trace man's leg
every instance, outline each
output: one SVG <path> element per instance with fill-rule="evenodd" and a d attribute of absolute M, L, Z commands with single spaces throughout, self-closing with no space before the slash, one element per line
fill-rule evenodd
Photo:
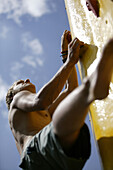
<path fill-rule="evenodd" d="M 109 86 L 111 78 L 113 67 L 113 39 L 108 42 L 108 43 L 105 47 L 101 58 L 94 73 L 89 77 L 84 79 L 82 85 L 77 88 L 63 100 L 57 108 L 53 116 L 53 122 L 54 132 L 59 138 L 61 142 L 61 143 L 65 149 L 71 147 L 77 138 L 81 127 L 83 126 L 88 110 L 89 105 L 96 99 L 102 99 L 108 96 Z"/>

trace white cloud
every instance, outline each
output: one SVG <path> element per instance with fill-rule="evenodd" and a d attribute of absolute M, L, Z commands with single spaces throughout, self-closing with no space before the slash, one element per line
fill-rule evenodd
<path fill-rule="evenodd" d="M 9 87 L 7 83 L 6 85 L 6 83 L 2 78 L 0 75 L 0 106 L 3 101 L 5 104 L 5 99 L 8 87 Z"/>
<path fill-rule="evenodd" d="M 35 40 L 30 41 L 28 45 L 29 47 L 30 49 L 31 47 L 32 52 L 37 55 L 40 54 L 42 54 L 43 50 L 43 48 L 39 40 L 37 39 L 33 39 Z"/>
<path fill-rule="evenodd" d="M 5 26 L 4 26 L 0 28 L 0 37 L 4 39 L 8 37 L 7 36 L 9 29 Z"/>
<path fill-rule="evenodd" d="M 25 56 L 22 60 L 22 61 L 35 68 L 36 68 L 36 62 L 34 61 L 34 57 L 32 56 Z"/>
<path fill-rule="evenodd" d="M 47 0 L 24 0 L 23 2 L 23 6 L 26 11 L 26 13 L 27 13 L 34 17 L 40 17 L 45 14 L 50 12 L 50 9 L 48 5 L 47 4 Z"/>
<path fill-rule="evenodd" d="M 13 63 L 13 66 L 11 67 L 11 71 L 15 72 L 19 72 L 17 71 L 19 70 L 24 67 L 23 66 L 23 65 L 18 62 Z"/>
<path fill-rule="evenodd" d="M 23 33 L 22 40 L 23 44 L 25 52 L 26 52 L 26 54 L 23 58 L 22 61 L 27 64 L 35 68 L 36 68 L 37 64 L 40 66 L 43 66 L 44 61 L 43 58 L 40 58 L 39 55 L 43 54 L 43 47 L 39 40 L 40 39 L 33 39 L 30 33 L 28 32 L 24 34 Z"/>
<path fill-rule="evenodd" d="M 30 32 L 27 32 L 23 34 L 22 37 L 22 41 L 25 48 L 28 46 L 28 40 L 29 42 L 32 38 Z"/>
<path fill-rule="evenodd" d="M 22 41 L 25 48 L 26 50 L 27 48 L 27 52 L 29 49 L 31 53 L 34 54 L 38 55 L 43 53 L 43 47 L 38 38 L 37 40 L 36 37 L 34 40 L 29 32 L 28 32 L 22 35 Z"/>
<path fill-rule="evenodd" d="M 20 76 L 21 70 L 24 66 L 21 62 L 13 62 L 12 65 L 11 70 L 11 74 L 10 74 L 13 80 L 14 81 L 18 80 Z"/>
<path fill-rule="evenodd" d="M 43 66 L 44 62 L 42 59 L 38 58 L 36 60 L 38 64 L 38 65 Z"/>
<path fill-rule="evenodd" d="M 8 111 L 6 103 L 6 95 L 8 90 L 10 86 L 5 82 L 1 76 L 0 74 L 0 108 L 1 112 L 0 113 L 3 117 L 4 118 L 8 118 Z"/>
<path fill-rule="evenodd" d="M 33 17 L 40 17 L 45 14 L 49 13 L 55 9 L 55 4 L 51 1 L 53 0 L 0 0 L 0 14 L 6 14 L 7 16 L 7 18 L 11 18 L 15 20 L 16 23 L 20 24 L 21 22 L 20 17 L 21 17 L 26 14 L 27 14 Z"/>
<path fill-rule="evenodd" d="M 1 114 L 2 112 L 3 118 L 8 118 L 8 110 L 2 109 Z"/>
<path fill-rule="evenodd" d="M 36 68 L 37 64 L 40 66 L 43 66 L 44 62 L 43 60 L 37 57 L 33 56 L 27 56 L 23 57 L 22 61 L 27 64 L 33 67 L 34 68 Z"/>

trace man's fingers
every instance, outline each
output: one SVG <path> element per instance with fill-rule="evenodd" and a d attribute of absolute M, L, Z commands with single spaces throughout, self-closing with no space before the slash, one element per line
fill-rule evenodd
<path fill-rule="evenodd" d="M 72 48 L 75 44 L 76 42 L 77 44 L 77 40 L 79 39 L 75 38 L 70 42 L 69 47 Z"/>
<path fill-rule="evenodd" d="M 64 40 L 66 40 L 67 34 L 67 30 L 65 30 L 62 35 L 61 39 Z"/>
<path fill-rule="evenodd" d="M 68 30 L 65 30 L 63 33 L 63 35 L 66 35 L 68 32 Z"/>
<path fill-rule="evenodd" d="M 76 43 L 81 46 L 85 45 L 83 44 L 85 43 L 79 40 L 79 39 L 75 37 L 70 43 L 69 46 L 70 48 L 74 46 L 75 44 Z"/>
<path fill-rule="evenodd" d="M 80 46 L 83 46 L 84 44 L 84 42 L 80 41 Z"/>
<path fill-rule="evenodd" d="M 69 30 L 67 35 L 68 45 L 72 40 L 71 34 Z"/>

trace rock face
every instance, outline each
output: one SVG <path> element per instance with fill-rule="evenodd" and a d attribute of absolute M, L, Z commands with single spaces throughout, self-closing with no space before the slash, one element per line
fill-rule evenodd
<path fill-rule="evenodd" d="M 99 4 L 98 0 L 87 0 L 86 3 L 86 5 L 89 11 L 92 11 L 95 15 L 95 16 L 99 17 Z"/>
<path fill-rule="evenodd" d="M 100 57 L 103 49 L 103 47 L 112 36 L 113 38 L 113 0 L 65 0 L 66 8 L 66 9 L 68 16 L 72 37 L 76 37 L 75 36 L 88 45 L 82 49 L 79 65 L 79 70 L 82 78 L 87 75 L 89 75 L 93 72 Z M 112 78 L 110 85 L 109 93 L 108 97 L 104 100 L 99 101 L 95 101 L 91 106 L 90 109 L 93 127 L 96 139 L 99 145 L 99 148 L 104 168 L 104 170 L 113 170 L 113 75 Z"/>

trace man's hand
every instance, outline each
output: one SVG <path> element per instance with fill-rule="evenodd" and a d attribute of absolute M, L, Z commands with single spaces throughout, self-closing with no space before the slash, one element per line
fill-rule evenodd
<path fill-rule="evenodd" d="M 61 52 L 69 51 L 68 50 L 68 45 L 71 41 L 72 40 L 70 31 L 65 30 L 61 38 Z M 65 56 L 61 56 L 64 58 L 65 58 Z"/>
<path fill-rule="evenodd" d="M 84 45 L 84 43 L 79 40 L 80 39 L 74 38 L 70 43 L 68 46 L 68 60 L 72 60 L 70 61 L 73 62 L 76 64 L 78 62 L 79 56 L 80 47 Z"/>
<path fill-rule="evenodd" d="M 76 64 L 78 62 L 79 56 L 79 51 L 81 46 L 85 44 L 79 40 L 80 39 L 74 38 L 74 39 L 73 41 L 71 35 L 70 31 L 66 30 L 65 30 L 61 38 L 61 52 L 66 52 L 68 51 L 68 54 L 67 52 L 68 55 L 68 59 L 72 61 L 70 62 L 74 62 Z M 63 55 L 62 56 L 63 60 L 65 58 L 67 58 L 67 55 Z"/>

